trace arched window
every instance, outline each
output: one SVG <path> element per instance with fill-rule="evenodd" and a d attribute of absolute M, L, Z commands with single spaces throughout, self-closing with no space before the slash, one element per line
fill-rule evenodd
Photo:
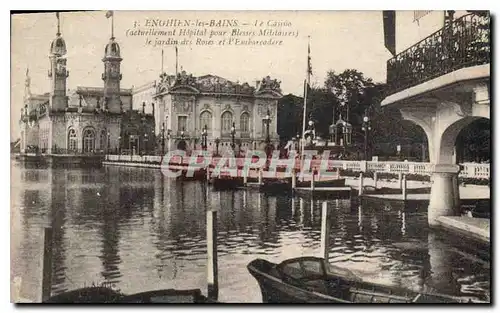
<path fill-rule="evenodd" d="M 86 153 L 93 152 L 93 151 L 95 147 L 95 135 L 93 130 L 89 128 L 83 132 L 83 152 Z"/>
<path fill-rule="evenodd" d="M 249 132 L 249 114 L 245 112 L 241 114 L 240 121 L 240 128 L 241 132 Z"/>
<path fill-rule="evenodd" d="M 200 128 L 203 130 L 206 124 L 207 129 L 210 130 L 212 125 L 212 115 L 210 112 L 206 111 L 205 111 L 200 114 Z"/>
<path fill-rule="evenodd" d="M 68 133 L 68 150 L 72 151 L 76 151 L 77 149 L 77 137 L 76 132 L 74 129 L 70 129 Z"/>
<path fill-rule="evenodd" d="M 100 148 L 101 150 L 105 150 L 106 148 L 106 134 L 107 134 L 105 130 L 102 130 L 100 136 Z"/>
<path fill-rule="evenodd" d="M 223 113 L 222 118 L 221 117 L 222 122 L 221 124 L 222 132 L 230 132 L 231 130 L 233 120 L 232 113 L 228 111 L 227 111 Z"/>

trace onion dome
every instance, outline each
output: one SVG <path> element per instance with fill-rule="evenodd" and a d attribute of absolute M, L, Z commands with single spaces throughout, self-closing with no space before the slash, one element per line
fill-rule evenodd
<path fill-rule="evenodd" d="M 105 48 L 105 53 L 104 58 L 120 58 L 120 48 L 118 44 L 115 40 L 114 37 L 111 37 L 109 42 L 108 43 Z"/>
<path fill-rule="evenodd" d="M 52 42 L 50 48 L 50 54 L 60 56 L 64 55 L 67 53 L 66 46 L 65 42 L 60 33 L 57 33 L 56 37 Z"/>

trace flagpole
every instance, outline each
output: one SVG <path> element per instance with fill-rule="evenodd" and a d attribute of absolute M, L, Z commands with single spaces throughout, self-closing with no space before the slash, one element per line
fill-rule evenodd
<path fill-rule="evenodd" d="M 176 77 L 178 73 L 178 48 L 176 45 L 175 49 L 176 55 L 176 68 L 175 66 L 176 72 Z"/>
<path fill-rule="evenodd" d="M 56 12 L 57 22 L 57 34 L 59 37 L 60 33 L 60 17 L 59 12 Z"/>
<path fill-rule="evenodd" d="M 305 138 L 304 137 L 306 126 L 306 120 L 307 102 L 307 90 L 308 88 L 307 83 L 307 79 L 305 79 L 304 82 L 304 100 L 303 109 L 302 134 L 302 139 L 303 145 L 302 143 L 302 148 L 304 148 L 304 142 Z M 303 152 L 303 149 L 302 150 Z"/>
<path fill-rule="evenodd" d="M 113 40 L 114 36 L 114 11 L 113 14 L 111 16 L 111 37 Z"/>
<path fill-rule="evenodd" d="M 302 136 L 302 154 L 303 156 L 305 145 L 305 140 L 306 120 L 307 106 L 308 90 L 310 83 L 311 66 L 310 61 L 310 36 L 308 36 L 308 49 L 307 60 L 306 75 L 306 79 L 304 82 L 304 96 L 303 115 Z"/>
<path fill-rule="evenodd" d="M 164 51 L 162 48 L 161 55 L 161 73 L 159 74 L 163 74 L 164 72 Z"/>

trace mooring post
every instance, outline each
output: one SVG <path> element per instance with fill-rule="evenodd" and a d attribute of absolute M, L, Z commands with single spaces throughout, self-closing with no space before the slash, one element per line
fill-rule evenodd
<path fill-rule="evenodd" d="M 363 193 L 363 172 L 360 172 L 359 177 L 359 195 L 362 195 Z"/>
<path fill-rule="evenodd" d="M 263 172 L 262 168 L 259 168 L 258 173 L 258 184 L 261 185 L 262 185 L 263 181 Z"/>
<path fill-rule="evenodd" d="M 399 189 L 402 189 L 402 177 L 403 175 L 401 171 L 400 173 L 399 171 L 398 176 Z"/>
<path fill-rule="evenodd" d="M 328 261 L 329 253 L 330 234 L 330 230 L 329 209 L 326 201 L 325 200 L 322 204 L 322 209 L 321 230 L 321 257 Z"/>
<path fill-rule="evenodd" d="M 207 166 L 206 171 L 206 176 L 207 182 L 210 182 L 211 173 L 210 170 L 210 166 Z"/>
<path fill-rule="evenodd" d="M 313 169 L 312 173 L 311 180 L 310 190 L 313 191 L 314 191 L 315 177 L 315 172 Z"/>
<path fill-rule="evenodd" d="M 376 171 L 374 171 L 373 174 L 374 188 L 377 189 L 377 180 L 378 176 L 377 178 L 378 175 Z"/>
<path fill-rule="evenodd" d="M 42 256 L 43 259 L 42 264 L 42 287 L 41 302 L 45 302 L 49 299 L 51 295 L 52 273 L 52 228 L 47 227 L 44 228 L 43 239 L 44 240 Z"/>
<path fill-rule="evenodd" d="M 402 190 L 403 200 L 406 201 L 407 197 L 407 184 L 406 175 L 402 175 Z"/>
<path fill-rule="evenodd" d="M 248 170 L 244 170 L 246 169 L 244 168 L 240 171 L 242 171 L 243 181 L 244 186 L 246 186 L 248 182 Z"/>
<path fill-rule="evenodd" d="M 296 186 L 296 181 L 297 179 L 295 167 L 292 171 L 292 190 L 295 190 Z"/>
<path fill-rule="evenodd" d="M 206 238 L 207 248 L 207 270 L 208 298 L 216 300 L 218 299 L 218 274 L 217 251 L 217 210 L 208 209 L 206 219 L 206 228 L 207 234 Z"/>

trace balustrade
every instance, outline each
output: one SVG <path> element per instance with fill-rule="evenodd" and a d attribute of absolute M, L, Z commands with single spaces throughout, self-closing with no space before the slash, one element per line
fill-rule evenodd
<path fill-rule="evenodd" d="M 488 14 L 471 13 L 455 20 L 449 25 L 439 30 L 387 61 L 387 74 L 388 94 L 392 94 L 402 90 L 419 84 L 434 78 L 462 68 L 490 63 L 490 19 Z"/>
<path fill-rule="evenodd" d="M 412 174 L 425 176 L 429 176 L 433 173 L 434 165 L 431 163 L 409 162 L 404 162 L 366 161 L 366 172 L 386 173 L 399 174 Z M 490 179 L 490 164 L 472 163 L 464 163 L 460 164 L 462 169 L 459 174 L 461 178 Z M 160 163 L 162 160 L 162 156 L 152 155 L 106 155 L 107 161 L 124 162 L 151 163 Z M 328 170 L 339 169 L 355 172 L 362 172 L 362 161 L 328 160 Z M 188 165 L 192 161 L 190 156 L 182 158 L 179 156 L 173 156 L 169 163 L 172 164 L 179 164 Z M 315 159 L 311 161 L 311 169 L 321 170 L 321 159 Z M 245 158 L 236 158 L 236 163 L 239 169 L 245 165 Z M 214 167 L 219 162 L 219 158 L 213 158 L 211 162 L 211 167 Z M 301 166 L 298 158 L 295 166 L 297 169 Z M 201 156 L 196 162 L 202 163 Z"/>

